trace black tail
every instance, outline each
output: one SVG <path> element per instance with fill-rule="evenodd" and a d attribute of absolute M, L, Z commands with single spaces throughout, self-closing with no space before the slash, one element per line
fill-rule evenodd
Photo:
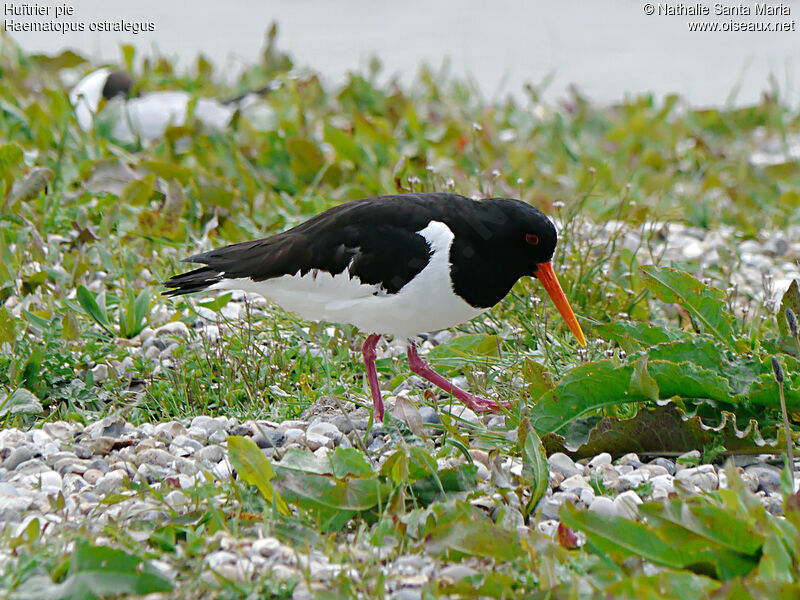
<path fill-rule="evenodd" d="M 222 280 L 223 277 L 221 273 L 209 267 L 202 267 L 192 271 L 169 278 L 162 284 L 168 289 L 162 292 L 163 295 L 170 296 L 177 296 L 197 292 L 205 291 L 212 285 Z"/>

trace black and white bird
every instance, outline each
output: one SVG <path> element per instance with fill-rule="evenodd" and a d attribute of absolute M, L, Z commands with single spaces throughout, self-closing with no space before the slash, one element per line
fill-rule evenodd
<path fill-rule="evenodd" d="M 477 411 L 495 410 L 506 403 L 480 398 L 456 387 L 419 356 L 412 338 L 415 334 L 453 327 L 480 315 L 504 298 L 518 279 L 524 276 L 538 277 L 581 346 L 587 342 L 550 263 L 558 240 L 554 224 L 539 210 L 520 200 L 504 198 L 473 200 L 456 194 L 420 193 L 377 197 L 348 202 L 330 209 L 289 230 L 267 238 L 232 245 L 186 258 L 184 262 L 201 263 L 204 267 L 167 279 L 165 295 L 179 295 L 209 290 L 232 289 L 255 292 L 306 319 L 352 324 L 369 334 L 362 348 L 376 419 L 382 422 L 384 410 L 375 363 L 377 341 L 385 334 L 408 340 L 407 352 L 410 369 Z"/>
<path fill-rule="evenodd" d="M 252 107 L 260 96 L 273 88 L 266 88 L 225 101 L 209 98 L 197 98 L 183 90 L 162 90 L 131 97 L 135 82 L 127 72 L 101 68 L 87 74 L 70 91 L 69 98 L 74 109 L 79 126 L 85 131 L 89 131 L 94 125 L 101 108 L 101 100 L 107 101 L 102 115 L 112 123 L 110 134 L 115 140 L 132 143 L 138 139 L 145 143 L 161 138 L 169 126 L 180 126 L 185 124 L 190 114 L 207 129 L 221 131 L 229 126 L 237 110 L 241 111 Z"/>

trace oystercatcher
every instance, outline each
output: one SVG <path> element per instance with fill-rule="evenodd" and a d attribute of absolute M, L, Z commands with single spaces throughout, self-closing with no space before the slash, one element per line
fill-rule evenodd
<path fill-rule="evenodd" d="M 79 125 L 85 132 L 92 128 L 102 99 L 110 103 L 106 108 L 113 123 L 111 135 L 114 139 L 124 142 L 133 142 L 139 139 L 146 144 L 161 137 L 169 126 L 179 126 L 184 125 L 190 112 L 205 127 L 211 130 L 223 130 L 229 126 L 237 110 L 245 110 L 256 102 L 258 96 L 270 91 L 269 87 L 225 101 L 208 98 L 194 98 L 190 93 L 183 91 L 153 91 L 140 96 L 130 97 L 134 86 L 133 78 L 125 71 L 112 71 L 107 68 L 101 68 L 88 74 L 70 90 L 69 98 L 74 108 Z"/>
<path fill-rule="evenodd" d="M 558 240 L 554 225 L 542 212 L 520 200 L 504 198 L 473 200 L 456 194 L 422 193 L 383 196 L 348 202 L 328 210 L 291 229 L 268 238 L 240 243 L 192 256 L 183 261 L 206 265 L 167 280 L 164 294 L 173 296 L 208 290 L 233 289 L 254 292 L 307 319 L 353 324 L 369 334 L 362 348 L 376 419 L 383 420 L 384 409 L 375 364 L 375 347 L 381 335 L 387 334 L 408 340 L 407 353 L 410 369 L 478 411 L 493 410 L 508 403 L 484 399 L 463 391 L 444 378 L 418 355 L 412 336 L 420 333 L 448 328 L 478 316 L 503 299 L 517 280 L 526 275 L 538 277 L 581 346 L 586 345 L 584 334 L 562 290 L 550 262 Z"/>

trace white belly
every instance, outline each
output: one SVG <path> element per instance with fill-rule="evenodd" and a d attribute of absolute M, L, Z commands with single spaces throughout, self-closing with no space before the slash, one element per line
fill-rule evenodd
<path fill-rule="evenodd" d="M 449 250 L 454 236 L 447 226 L 439 222 L 433 222 L 419 232 L 428 242 L 433 252 L 428 265 L 414 278 L 395 294 L 387 294 L 380 286 L 364 284 L 356 277 L 350 277 L 348 269 L 334 276 L 324 271 L 311 271 L 302 276 L 298 273 L 258 282 L 248 278 L 230 279 L 214 284 L 210 289 L 237 289 L 257 293 L 308 320 L 347 323 L 354 325 L 366 332 L 382 333 L 408 338 L 418 333 L 448 328 L 474 318 L 487 310 L 471 306 L 453 292 L 449 272 Z"/>

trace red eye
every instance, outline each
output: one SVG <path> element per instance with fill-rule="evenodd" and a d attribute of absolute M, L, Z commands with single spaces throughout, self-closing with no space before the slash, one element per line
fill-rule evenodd
<path fill-rule="evenodd" d="M 526 242 L 531 245 L 538 245 L 539 243 L 539 239 L 538 235 L 534 234 L 526 234 Z"/>

